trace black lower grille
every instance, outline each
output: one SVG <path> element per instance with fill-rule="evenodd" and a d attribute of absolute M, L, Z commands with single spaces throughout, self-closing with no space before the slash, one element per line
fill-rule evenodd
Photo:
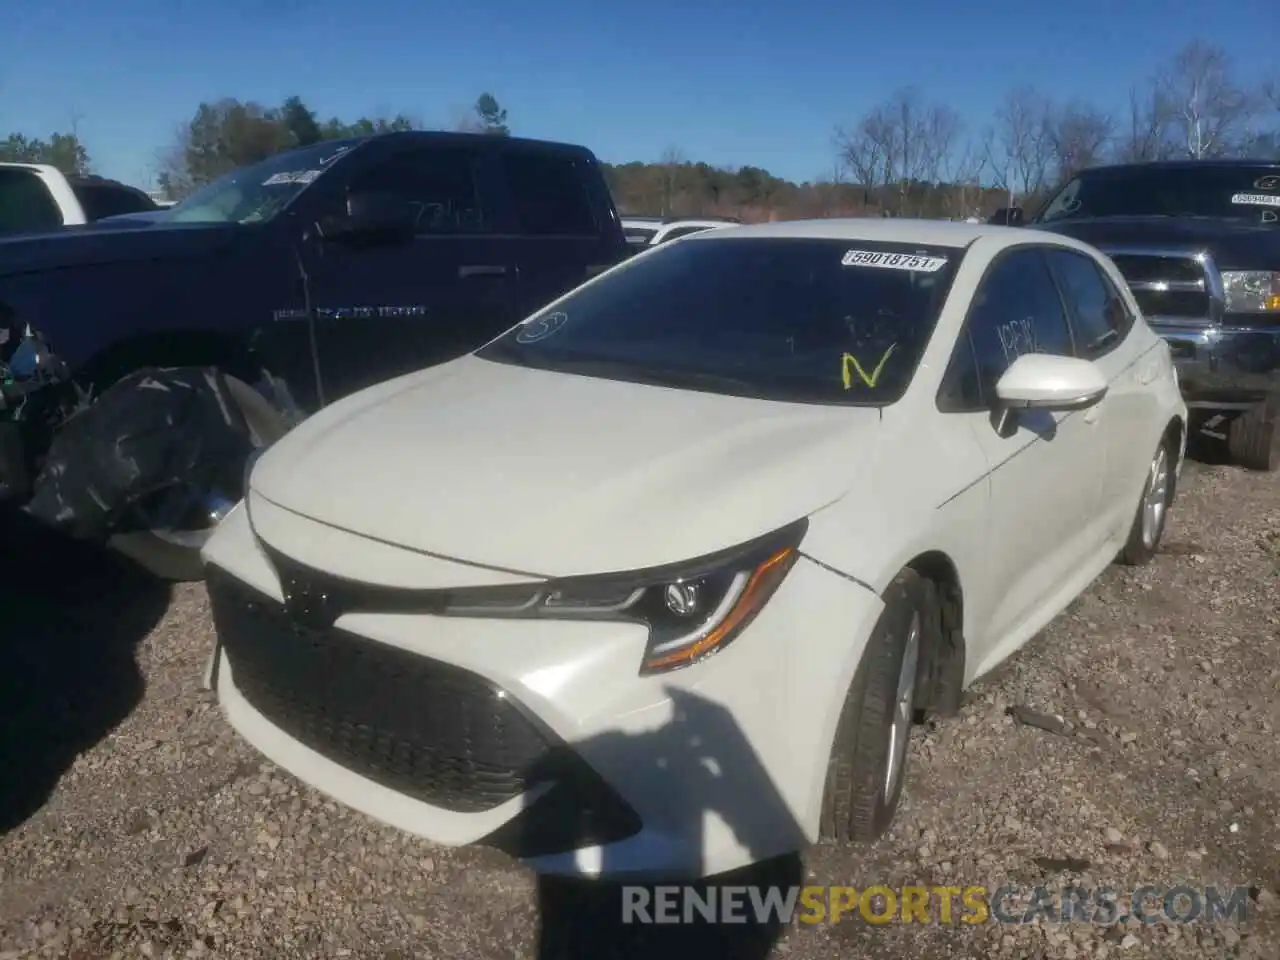
<path fill-rule="evenodd" d="M 558 779 L 559 757 L 568 753 L 530 721 L 508 696 L 474 673 L 337 629 L 306 629 L 289 619 L 280 603 L 255 592 L 212 567 L 206 582 L 219 639 L 232 668 L 236 687 L 253 707 L 284 731 L 318 753 L 368 779 L 425 802 L 457 812 L 480 812 L 519 796 L 540 779 Z"/>

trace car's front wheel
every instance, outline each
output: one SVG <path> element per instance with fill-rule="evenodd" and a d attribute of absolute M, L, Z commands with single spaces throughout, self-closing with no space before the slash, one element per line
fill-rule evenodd
<path fill-rule="evenodd" d="M 1162 540 L 1172 499 L 1175 479 L 1175 459 L 1178 455 L 1171 439 L 1167 435 L 1161 442 L 1153 456 L 1127 542 L 1117 558 L 1120 563 L 1132 566 L 1145 565 L 1155 556 Z"/>
<path fill-rule="evenodd" d="M 819 836 L 824 840 L 866 842 L 880 837 L 891 823 L 902 795 L 910 734 L 917 705 L 915 695 L 923 650 L 929 650 L 941 626 L 937 589 L 933 583 L 909 569 L 899 573 L 884 594 L 885 607 L 871 633 L 842 708 L 828 764 Z"/>

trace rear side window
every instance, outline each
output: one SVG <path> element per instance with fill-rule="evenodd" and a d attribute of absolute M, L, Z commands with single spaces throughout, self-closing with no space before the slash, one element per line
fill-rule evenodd
<path fill-rule="evenodd" d="M 72 189 L 84 210 L 87 220 L 94 221 L 111 216 L 154 210 L 157 206 L 144 194 L 127 188 L 101 184 L 79 184 Z"/>
<path fill-rule="evenodd" d="M 597 236 L 599 230 L 585 186 L 585 173 L 574 157 L 529 151 L 509 150 L 499 154 L 499 163 L 515 206 L 516 221 L 521 234 L 541 236 Z"/>
<path fill-rule="evenodd" d="M 482 204 L 477 181 L 478 153 L 465 147 L 423 147 L 398 154 L 357 174 L 348 186 L 351 191 L 391 192 L 405 200 L 416 210 L 418 235 L 466 235 L 490 232 L 490 220 Z"/>
<path fill-rule="evenodd" d="M 1051 270 L 1072 313 L 1079 355 L 1086 359 L 1095 359 L 1107 353 L 1124 339 L 1133 321 L 1118 292 L 1094 262 L 1087 256 L 1068 250 L 1053 250 L 1046 253 Z"/>
<path fill-rule="evenodd" d="M 0 169 L 0 233 L 36 231 L 58 228 L 63 224 L 62 215 L 44 183 L 37 174 L 28 169 Z"/>

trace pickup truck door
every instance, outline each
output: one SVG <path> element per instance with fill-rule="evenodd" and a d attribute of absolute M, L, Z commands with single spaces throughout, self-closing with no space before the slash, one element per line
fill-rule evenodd
<path fill-rule="evenodd" d="M 417 144 L 373 162 L 353 175 L 348 187 L 399 193 L 418 209 L 418 230 L 414 240 L 397 246 L 357 247 L 338 242 L 310 245 L 312 294 L 318 316 L 318 351 L 326 401 L 330 402 L 372 384 L 452 359 L 480 346 L 513 323 L 515 267 L 508 242 L 497 236 L 488 210 L 481 205 L 487 197 L 488 151 L 477 146 Z"/>
<path fill-rule="evenodd" d="M 600 222 L 610 209 L 606 198 L 593 197 L 593 185 L 604 182 L 593 160 L 573 153 L 506 145 L 495 156 L 502 207 L 508 216 L 503 229 L 510 232 L 514 259 L 517 265 L 516 318 L 521 320 L 624 258 L 628 252 L 618 223 Z"/>

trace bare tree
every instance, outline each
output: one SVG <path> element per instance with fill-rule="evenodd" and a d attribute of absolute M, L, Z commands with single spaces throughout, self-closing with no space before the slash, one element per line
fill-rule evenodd
<path fill-rule="evenodd" d="M 1010 91 L 996 110 L 994 124 L 984 135 L 985 157 L 998 187 L 1007 192 L 1011 206 L 1018 201 L 1024 202 L 1046 188 L 1053 156 L 1053 148 L 1048 132 L 1048 123 L 1052 108 L 1051 102 L 1032 87 L 1024 84 Z"/>
<path fill-rule="evenodd" d="M 1255 108 L 1254 99 L 1235 81 L 1227 54 L 1221 48 L 1199 41 L 1193 41 L 1181 50 L 1160 74 L 1157 82 L 1171 109 L 1171 121 L 1185 147 L 1186 155 L 1194 159 L 1219 156 L 1230 150 L 1232 138 L 1245 133 L 1244 128 Z"/>
<path fill-rule="evenodd" d="M 979 215 L 983 194 L 982 178 L 987 165 L 986 153 L 980 140 L 969 139 L 952 152 L 946 162 L 941 180 L 947 185 L 946 210 L 947 215 L 962 219 Z"/>
<path fill-rule="evenodd" d="M 916 87 L 906 87 L 898 90 L 886 101 L 872 109 L 851 130 L 837 130 L 836 143 L 839 157 L 855 179 L 863 185 L 869 199 L 877 193 L 888 193 L 884 188 L 893 187 L 896 195 L 892 203 L 895 213 L 901 215 L 920 211 L 926 195 L 942 177 L 945 166 L 956 145 L 962 126 L 959 116 L 948 106 L 926 102 Z"/>
<path fill-rule="evenodd" d="M 1095 165 L 1101 160 L 1114 132 L 1114 121 L 1111 116 L 1087 104 L 1073 102 L 1062 106 L 1051 108 L 1046 119 L 1046 133 L 1057 183 L 1064 183 L 1081 170 Z"/>
<path fill-rule="evenodd" d="M 681 183 L 681 171 L 687 162 L 687 158 L 682 150 L 675 146 L 669 146 L 663 153 L 659 161 L 660 166 L 662 207 L 661 213 L 664 217 L 673 215 L 675 202 Z"/>
<path fill-rule="evenodd" d="M 1151 83 L 1146 88 L 1132 87 L 1128 99 L 1128 115 L 1124 130 L 1114 143 L 1114 154 L 1116 159 L 1122 162 L 1139 162 L 1168 159 L 1177 152 L 1171 136 L 1171 128 L 1174 109 L 1166 93 L 1158 84 Z"/>
<path fill-rule="evenodd" d="M 888 124 L 878 108 L 862 119 L 851 129 L 838 128 L 835 137 L 840 163 L 854 181 L 864 189 L 864 202 L 870 203 L 882 187 L 888 184 L 891 171 L 889 157 L 892 139 L 888 132 Z"/>
<path fill-rule="evenodd" d="M 963 121 L 951 107 L 936 103 L 925 110 L 920 125 L 920 179 L 929 185 L 929 191 L 935 195 L 954 179 L 956 169 L 957 151 L 963 149 L 960 141 L 963 130 Z"/>

